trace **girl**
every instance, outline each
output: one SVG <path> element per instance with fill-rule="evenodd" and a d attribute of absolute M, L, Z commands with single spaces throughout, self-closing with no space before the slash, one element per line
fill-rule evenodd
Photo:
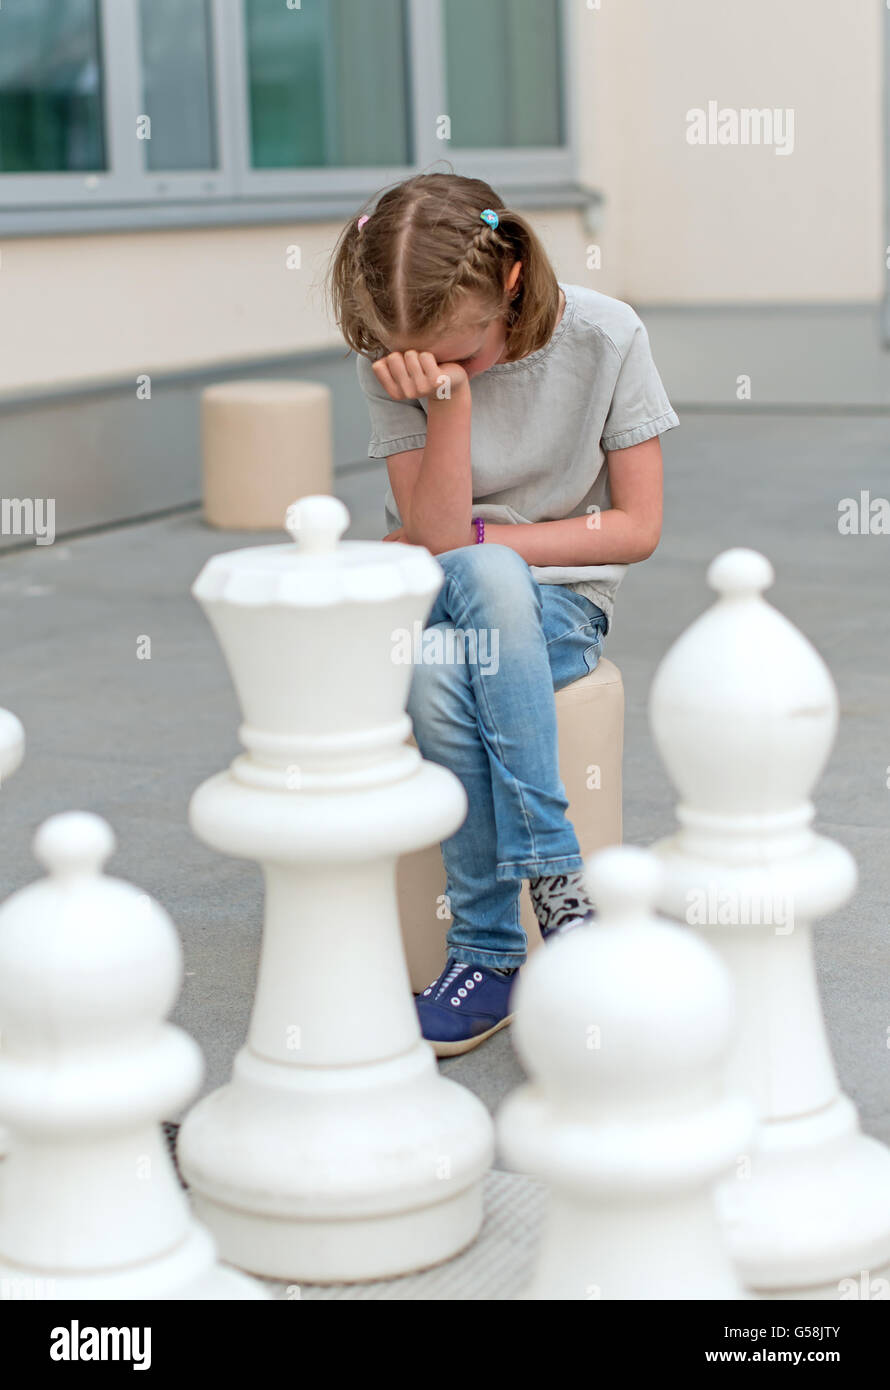
<path fill-rule="evenodd" d="M 422 756 L 450 768 L 463 782 L 470 808 L 461 829 L 442 845 L 451 918 L 446 968 L 416 1000 L 422 1031 L 440 1056 L 466 1052 L 510 1022 L 510 992 L 528 945 L 518 917 L 521 882 L 526 879 L 544 938 L 589 920 L 593 910 L 581 883 L 582 862 L 559 775 L 554 692 L 595 669 L 611 621 L 615 594 L 626 565 L 649 557 L 661 530 L 661 434 L 679 424 L 653 362 L 644 325 L 628 305 L 587 288 L 559 283 L 533 229 L 483 181 L 437 173 L 416 176 L 382 193 L 374 207 L 345 227 L 334 253 L 330 290 L 336 319 L 354 352 L 371 419 L 370 457 L 388 460 L 387 538 L 424 546 L 437 555 L 446 577 L 427 624 L 469 636 L 488 661 L 415 666 L 408 709 Z"/>

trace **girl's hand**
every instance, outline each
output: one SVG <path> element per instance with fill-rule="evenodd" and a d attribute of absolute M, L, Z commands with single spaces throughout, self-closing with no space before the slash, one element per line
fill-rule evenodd
<path fill-rule="evenodd" d="M 410 350 L 404 353 L 395 352 L 372 363 L 372 369 L 389 396 L 396 401 L 412 400 L 431 396 L 446 401 L 463 392 L 470 382 L 464 368 L 455 362 L 439 364 L 432 353 Z"/>
<path fill-rule="evenodd" d="M 405 535 L 404 528 L 401 527 L 383 537 L 384 542 L 401 542 L 405 541 Z"/>

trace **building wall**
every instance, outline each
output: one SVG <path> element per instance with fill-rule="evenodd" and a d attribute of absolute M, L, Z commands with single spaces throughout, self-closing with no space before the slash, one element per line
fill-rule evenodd
<path fill-rule="evenodd" d="M 0 337 L 0 390 L 24 392 L 45 387 L 130 379 L 152 370 L 171 371 L 330 346 L 340 341 L 326 319 L 321 291 L 324 267 L 337 229 L 326 224 L 17 239 L 4 244 L 0 283 L 0 314 L 5 328 Z M 287 247 L 301 246 L 301 269 L 287 270 Z"/>
<path fill-rule="evenodd" d="M 650 0 L 602 0 L 599 11 L 579 3 L 574 12 L 580 179 L 606 196 L 602 226 L 591 231 L 574 210 L 532 214 L 563 278 L 588 284 L 638 304 L 666 305 L 878 302 L 883 290 L 881 6 L 871 0 L 782 0 L 745 0 L 685 0 L 672 6 Z M 336 224 L 309 224 L 6 240 L 0 250 L 0 393 L 12 396 L 83 383 L 124 382 L 143 372 L 178 370 L 334 347 L 339 339 L 326 317 L 321 286 Z M 686 111 L 714 99 L 722 105 L 795 108 L 795 149 L 787 158 L 766 147 L 691 147 L 686 140 Z M 587 269 L 587 248 L 594 241 L 602 248 L 602 271 Z M 286 269 L 286 248 L 301 245 L 302 269 Z"/>
<path fill-rule="evenodd" d="M 883 81 L 882 32 L 885 10 L 879 0 L 745 0 L 686 0 L 671 4 L 642 0 L 603 0 L 600 12 L 578 7 L 582 177 L 602 188 L 608 200 L 602 235 L 604 270 L 619 296 L 647 304 L 876 302 L 882 295 L 885 274 Z M 764 146 L 690 146 L 686 140 L 686 112 L 714 100 L 722 107 L 794 108 L 794 152 L 785 157 Z"/>

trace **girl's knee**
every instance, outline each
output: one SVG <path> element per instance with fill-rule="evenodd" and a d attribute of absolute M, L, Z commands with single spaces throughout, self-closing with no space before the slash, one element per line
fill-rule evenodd
<path fill-rule="evenodd" d="M 442 553 L 437 557 L 447 576 L 469 574 L 480 580 L 490 577 L 495 578 L 511 575 L 515 578 L 530 577 L 529 566 L 519 553 L 508 546 L 486 542 L 481 545 L 470 545 Z"/>
<path fill-rule="evenodd" d="M 530 608 L 539 603 L 538 591 L 528 564 L 515 550 L 506 546 L 486 543 L 478 546 L 469 546 L 438 556 L 446 575 L 445 585 L 456 584 L 462 598 L 478 606 L 495 621 L 498 610 L 515 613 L 521 609 L 523 598 L 527 599 Z"/>

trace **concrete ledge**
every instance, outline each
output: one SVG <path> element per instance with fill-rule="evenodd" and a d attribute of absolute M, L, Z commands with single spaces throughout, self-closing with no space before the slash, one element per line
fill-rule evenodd
<path fill-rule="evenodd" d="M 719 305 L 707 306 L 635 305 L 648 329 L 655 359 L 673 404 L 678 411 L 685 407 L 731 407 L 749 411 L 765 408 L 864 409 L 890 411 L 890 347 L 885 343 L 882 304 L 820 305 Z M 750 377 L 751 399 L 738 399 L 738 377 Z"/>
<path fill-rule="evenodd" d="M 339 348 L 326 353 L 215 365 L 189 372 L 151 373 L 151 399 L 137 399 L 135 379 L 73 386 L 41 396 L 0 400 L 3 434 L 2 497 L 7 498 L 55 499 L 55 535 L 63 536 L 99 526 L 151 516 L 200 502 L 201 486 L 199 401 L 206 384 L 235 379 L 293 378 L 324 383 L 334 392 L 334 470 L 367 457 L 368 425 L 364 403 L 356 381 L 354 359 Z M 22 534 L 0 534 L 0 551 L 28 540 Z"/>

